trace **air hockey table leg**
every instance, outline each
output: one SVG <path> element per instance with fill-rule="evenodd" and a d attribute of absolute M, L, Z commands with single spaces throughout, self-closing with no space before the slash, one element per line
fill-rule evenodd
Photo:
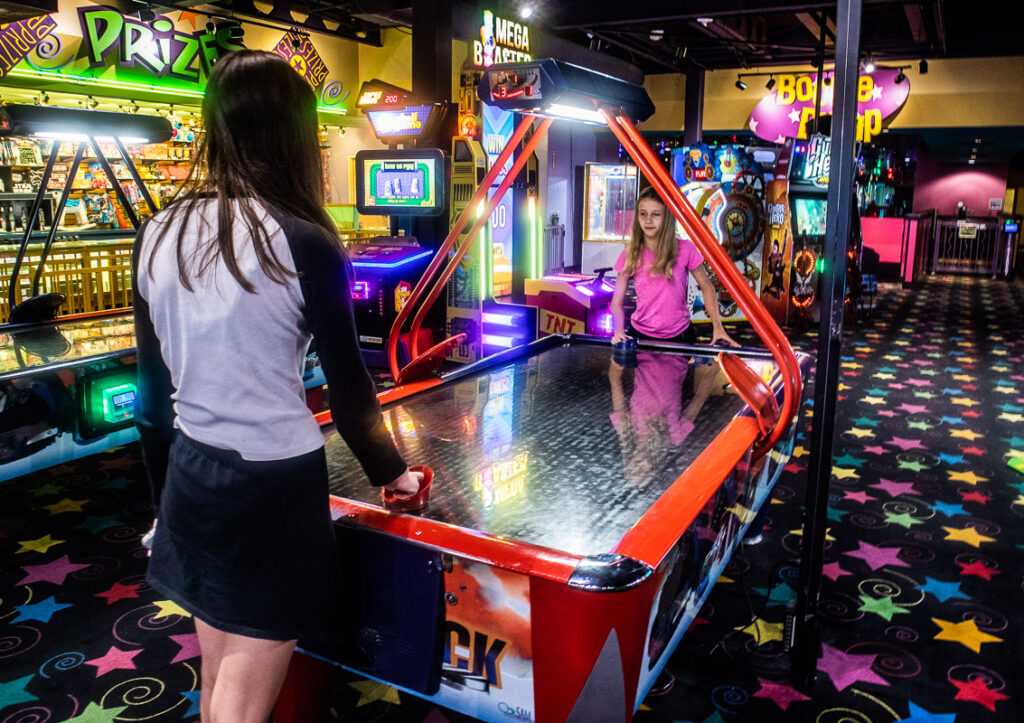
<path fill-rule="evenodd" d="M 324 661 L 296 650 L 293 654 L 273 712 L 273 723 L 314 723 L 327 719 L 332 699 L 332 693 L 337 671 L 334 666 Z"/>

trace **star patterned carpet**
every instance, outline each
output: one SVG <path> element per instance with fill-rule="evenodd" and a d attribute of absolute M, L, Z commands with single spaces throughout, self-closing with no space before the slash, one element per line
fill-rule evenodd
<path fill-rule="evenodd" d="M 805 403 L 797 449 L 768 507 L 763 541 L 738 552 L 670 661 L 660 685 L 643 703 L 635 720 L 723 722 L 780 721 L 945 723 L 1024 720 L 1024 693 L 1019 658 L 1024 648 L 1024 475 L 1006 464 L 1024 457 L 1024 283 L 938 276 L 917 290 L 885 289 L 872 315 L 849 328 L 844 339 L 821 601 L 822 649 L 816 685 L 808 691 L 793 687 L 783 642 L 785 614 L 795 604 L 811 402 Z M 137 446 L 130 446 L 0 484 L 0 723 L 198 720 L 199 650 L 189 614 L 145 585 L 146 558 L 138 540 L 150 525 L 148 494 Z M 375 682 L 345 674 L 335 689 L 335 721 L 462 721 L 470 719 Z M 814 333 L 794 334 L 794 346 L 814 352 Z"/>

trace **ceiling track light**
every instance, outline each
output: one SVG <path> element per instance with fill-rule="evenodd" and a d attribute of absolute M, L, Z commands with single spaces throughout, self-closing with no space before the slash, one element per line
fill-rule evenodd
<path fill-rule="evenodd" d="M 871 74 L 870 73 L 874 72 L 876 66 L 872 57 L 869 54 L 865 59 L 863 68 L 865 73 Z"/>
<path fill-rule="evenodd" d="M 894 79 L 894 83 L 899 84 L 903 83 L 906 79 L 906 75 L 904 73 L 904 68 L 900 67 L 897 74 Z"/>
<path fill-rule="evenodd" d="M 928 62 L 926 59 L 922 58 L 919 63 L 919 74 L 923 75 L 928 72 Z"/>
<path fill-rule="evenodd" d="M 741 91 L 746 90 L 747 86 L 743 80 L 741 76 L 738 76 L 735 86 Z"/>
<path fill-rule="evenodd" d="M 768 91 L 772 90 L 776 83 L 773 75 L 770 75 L 769 80 L 766 82 L 765 87 Z"/>

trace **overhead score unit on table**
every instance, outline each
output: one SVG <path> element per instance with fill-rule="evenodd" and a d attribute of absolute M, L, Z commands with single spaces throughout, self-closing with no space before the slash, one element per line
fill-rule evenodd
<path fill-rule="evenodd" d="M 433 251 L 412 233 L 412 218 L 438 216 L 447 212 L 447 158 L 441 149 L 414 147 L 419 143 L 431 144 L 447 116 L 447 105 L 443 103 L 414 103 L 409 92 L 378 80 L 365 82 L 356 104 L 366 115 L 377 138 L 388 145 L 387 149 L 357 151 L 355 155 L 356 207 L 360 214 L 389 216 L 390 236 L 373 237 L 349 246 L 349 253 L 354 269 L 353 298 L 360 348 L 367 365 L 386 367 L 385 345 L 389 330 L 432 255 Z"/>
<path fill-rule="evenodd" d="M 480 98 L 525 115 L 443 242 L 389 335 L 389 361 L 398 386 L 379 398 L 401 454 L 434 470 L 430 502 L 416 515 L 385 509 L 379 492 L 369 488 L 336 432 L 325 433 L 333 517 L 340 539 L 350 608 L 338 612 L 338 639 L 308 643 L 287 678 L 275 721 L 320 720 L 314 703 L 331 697 L 309 689 L 334 678 L 314 670 L 333 661 L 481 720 L 602 721 L 630 720 L 718 578 L 792 452 L 796 415 L 810 358 L 799 357 L 632 124 L 654 113 L 644 88 L 556 60 L 488 68 L 479 90 Z M 497 354 L 439 377 L 433 375 L 459 334 L 423 351 L 415 347 L 416 329 L 556 116 L 606 123 L 652 183 L 745 312 L 769 350 L 720 350 L 716 347 L 640 341 L 636 369 L 615 365 L 607 337 L 553 335 Z M 665 435 L 642 443 L 626 428 L 649 403 L 667 399 L 677 406 L 660 410 L 668 422 Z M 397 334 L 410 318 L 413 360 L 400 367 L 396 352 Z M 656 390 L 655 399 L 630 400 L 643 409 L 625 409 L 626 384 Z M 679 410 L 701 406 L 700 417 L 683 421 Z M 647 456 L 645 464 L 633 464 L 638 448 Z M 491 184 L 512 160 L 496 190 Z"/>
<path fill-rule="evenodd" d="M 171 139 L 172 129 L 166 118 L 40 106 L 9 105 L 0 108 L 0 136 L 54 139 L 10 275 L 8 293 L 11 323 L 0 326 L 0 428 L 0 479 L 6 479 L 133 441 L 136 433 L 132 426 L 136 387 L 134 329 L 130 311 L 96 312 L 56 316 L 66 300 L 66 294 L 42 288 L 43 275 L 78 167 L 89 146 L 97 157 L 133 228 L 140 223 L 99 142 L 114 142 L 124 164 L 153 214 L 157 209 L 125 146 L 129 143 L 156 143 Z M 53 168 L 65 142 L 76 143 L 77 149 L 47 232 L 34 231 Z M 90 277 L 91 269 L 77 270 L 83 284 L 103 283 Z M 21 276 L 26 259 L 35 265 L 34 273 Z"/>

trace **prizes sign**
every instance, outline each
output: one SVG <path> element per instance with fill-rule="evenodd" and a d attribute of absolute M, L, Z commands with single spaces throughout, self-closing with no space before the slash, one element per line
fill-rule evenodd
<path fill-rule="evenodd" d="M 480 29 L 480 40 L 473 40 L 473 64 L 478 67 L 488 67 L 496 63 L 527 62 L 531 60 L 529 30 L 527 25 L 496 16 L 492 11 L 485 10 L 483 14 L 483 23 Z"/>
<path fill-rule="evenodd" d="M 775 90 L 764 97 L 752 111 L 748 124 L 751 130 L 759 137 L 772 143 L 781 143 L 790 138 L 807 139 L 809 123 L 814 118 L 817 74 L 776 74 L 777 84 Z M 872 72 L 859 75 L 857 92 L 857 139 L 868 143 L 881 132 L 884 122 L 895 116 L 905 103 L 909 95 L 909 81 L 904 74 L 898 83 L 896 78 L 902 74 L 899 69 L 879 68 Z M 833 72 L 823 73 L 823 86 L 821 90 L 821 112 L 823 116 L 832 114 L 834 89 Z"/>
<path fill-rule="evenodd" d="M 307 35 L 288 32 L 278 43 L 272 51 L 274 53 L 285 59 L 314 89 L 319 87 L 328 76 L 328 71 L 324 62 Z"/>
<path fill-rule="evenodd" d="M 45 15 L 0 25 L 0 78 L 4 77 L 9 71 L 23 59 L 47 36 L 56 28 L 56 22 L 49 16 Z"/>

